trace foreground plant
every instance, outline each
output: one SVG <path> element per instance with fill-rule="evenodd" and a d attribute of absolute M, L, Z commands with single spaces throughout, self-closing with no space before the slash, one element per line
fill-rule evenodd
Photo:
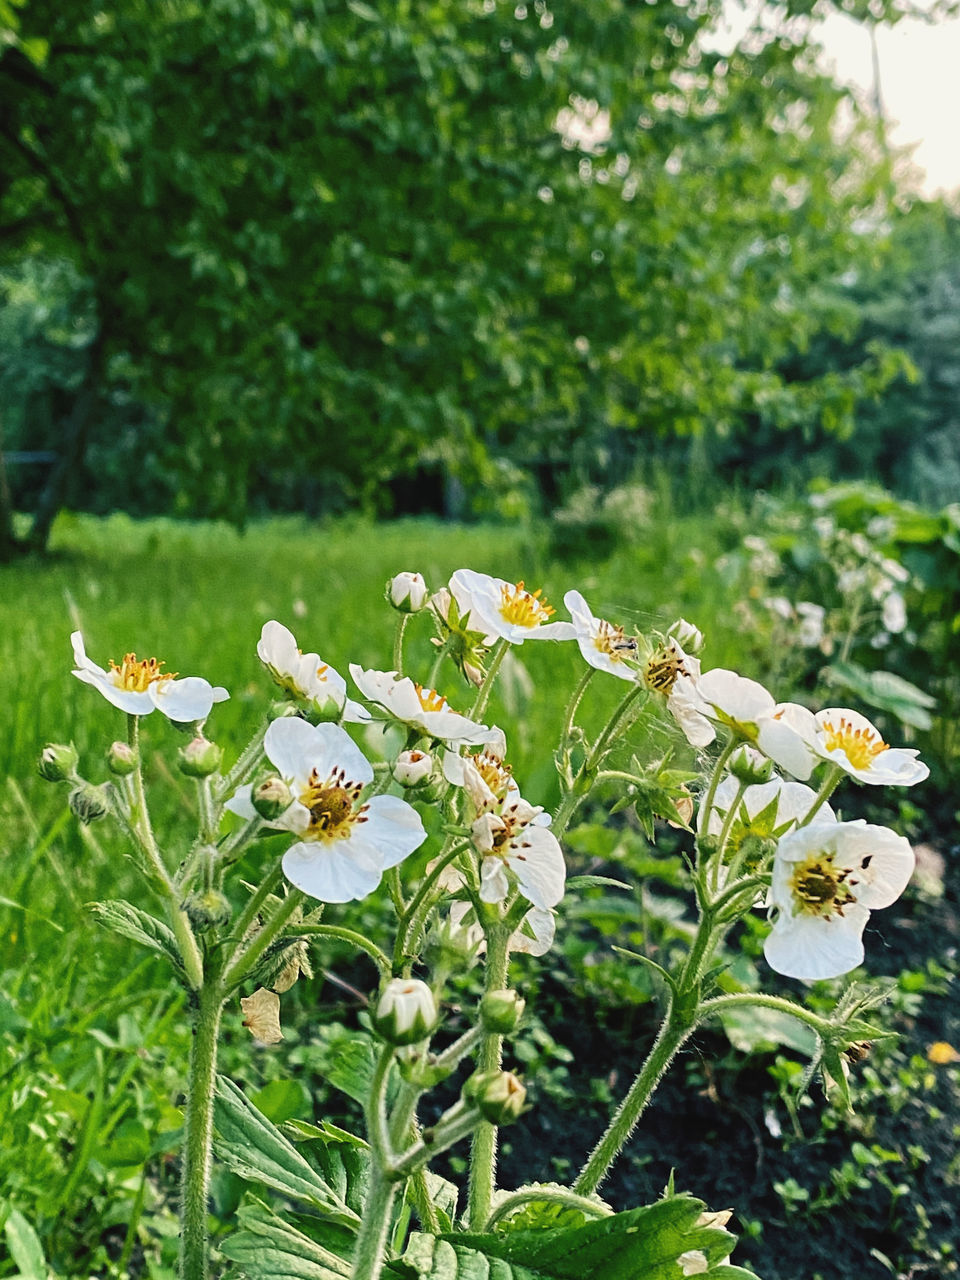
<path fill-rule="evenodd" d="M 699 630 L 680 619 L 665 634 L 635 635 L 595 615 L 577 590 L 564 597 L 573 621 L 556 620 L 541 591 L 462 569 L 432 597 L 420 574 L 399 574 L 386 594 L 399 613 L 392 671 L 349 667 L 360 698 L 349 699 L 345 680 L 276 621 L 265 625 L 256 651 L 281 694 L 233 766 L 224 772 L 221 748 L 206 736 L 206 719 L 227 694 L 198 677 L 176 679 L 154 658 L 95 666 L 74 635 L 75 674 L 127 715 L 127 736 L 106 751 L 112 781 L 98 785 L 80 776 L 74 749 L 52 744 L 40 759 L 43 776 L 71 783 L 70 804 L 82 822 L 109 814 L 123 828 L 164 918 L 123 900 L 95 905 L 102 923 L 166 955 L 189 994 L 193 1026 L 182 1158 L 181 1278 L 202 1280 L 210 1274 L 207 1204 L 216 1107 L 222 1156 L 232 1168 L 311 1205 L 311 1221 L 286 1221 L 255 1200 L 240 1210 L 241 1231 L 223 1246 L 249 1280 L 280 1274 L 373 1280 L 386 1273 L 439 1280 L 502 1263 L 524 1274 L 572 1275 L 558 1260 L 575 1257 L 580 1277 L 620 1274 L 663 1280 L 684 1275 L 747 1276 L 727 1262 L 733 1243 L 721 1220 L 671 1188 L 659 1204 L 617 1214 L 596 1194 L 675 1055 L 698 1026 L 748 1003 L 791 1014 L 814 1031 L 818 1063 L 843 1090 L 846 1051 L 879 1033 L 863 1017 L 870 1000 L 850 991 L 829 1017 L 776 995 L 720 992 L 713 983 L 717 952 L 733 925 L 760 906 L 774 918 L 764 954 L 775 971 L 806 980 L 841 976 L 863 960 L 862 932 L 870 911 L 893 903 L 909 880 L 914 858 L 906 840 L 880 827 L 838 820 L 828 801 L 845 774 L 862 783 L 910 785 L 927 775 L 915 752 L 889 747 L 857 712 L 780 703 L 758 683 L 722 669 L 701 672 Z M 690 832 L 699 795 L 690 867 L 697 919 L 686 956 L 671 972 L 644 956 L 662 984 L 664 1013 L 658 1036 L 611 1120 L 572 1184 L 499 1190 L 496 1179 L 498 1132 L 525 1109 L 525 1085 L 504 1066 L 504 1053 L 523 1016 L 524 999 L 510 984 L 511 952 L 546 953 L 564 895 L 596 879 L 567 882 L 562 842 L 569 823 L 588 798 L 612 812 L 631 805 L 646 828 L 662 818 Z M 238 1007 L 245 1025 L 263 1043 L 281 1042 L 281 996 L 310 968 L 309 945 L 326 936 L 350 944 L 374 963 L 381 983 L 371 1002 L 369 1078 L 360 1091 L 367 1125 L 363 1139 L 320 1125 L 325 1156 L 318 1169 L 217 1074 L 217 1043 L 224 1010 Z M 483 722 L 491 691 L 509 647 L 530 639 L 575 640 L 587 665 L 564 710 L 555 752 L 561 797 L 552 815 L 525 798 L 509 764 L 503 731 Z M 184 857 L 180 832 L 155 836 L 144 784 L 140 719 L 158 709 L 192 733 L 178 754 L 180 771 L 195 780 L 197 825 Z M 450 976 L 482 962 L 484 988 L 471 1026 L 455 1039 L 444 1033 L 442 1011 Z M 324 918 L 325 905 L 356 901 L 384 891 L 396 920 L 391 933 L 372 939 Z M 649 757 L 652 724 L 666 712 L 696 749 L 719 745 L 688 771 Z M 591 739 L 577 718 L 597 673 L 621 681 L 622 696 L 605 726 Z M 416 613 L 430 626 L 434 660 L 422 683 L 406 673 L 405 630 Z M 466 1203 L 428 1168 L 435 1155 L 470 1140 Z M 392 755 L 372 762 L 344 725 L 392 728 Z M 460 1072 L 460 1095 L 425 1129 L 419 1118 L 422 1099 Z M 446 661 L 456 666 L 475 693 L 460 710 L 435 690 Z M 266 834 L 288 836 L 280 856 Z"/>

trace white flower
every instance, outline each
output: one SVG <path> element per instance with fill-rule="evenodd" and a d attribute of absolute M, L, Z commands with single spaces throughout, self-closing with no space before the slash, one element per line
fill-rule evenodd
<path fill-rule="evenodd" d="M 482 812 L 471 825 L 474 845 L 482 855 L 480 899 L 494 904 L 504 901 L 509 893 L 508 869 L 516 879 L 520 892 L 535 907 L 545 911 L 557 905 L 563 897 L 566 871 L 561 847 L 552 832 L 538 821 L 544 811 L 539 807 L 530 805 L 514 792 L 500 807 Z"/>
<path fill-rule="evenodd" d="M 389 583 L 389 598 L 392 605 L 400 611 L 410 613 L 417 612 L 423 608 L 427 600 L 428 590 L 422 574 L 411 572 L 400 572 Z"/>
<path fill-rule="evenodd" d="M 825 607 L 811 602 L 801 601 L 796 604 L 796 612 L 799 624 L 797 635 L 798 643 L 805 647 L 818 647 L 822 642 L 824 634 Z"/>
<path fill-rule="evenodd" d="M 393 672 L 366 670 L 352 663 L 349 668 L 351 676 L 365 698 L 376 703 L 392 716 L 406 724 L 419 729 L 426 735 L 447 742 L 481 744 L 500 736 L 500 731 L 474 722 L 451 709 L 443 696 Z"/>
<path fill-rule="evenodd" d="M 814 822 L 782 837 L 775 856 L 769 903 L 777 912 L 773 928 L 764 945 L 764 955 L 773 969 L 787 976 L 811 981 L 836 977 L 857 967 L 865 957 L 861 936 L 871 910 L 889 906 L 901 895 L 914 869 L 914 855 L 907 840 L 883 827 L 858 822 Z"/>
<path fill-rule="evenodd" d="M 882 610 L 882 616 L 883 624 L 887 631 L 893 634 L 898 634 L 906 628 L 907 622 L 907 616 L 905 603 L 903 595 L 897 591 L 892 591 L 883 599 Z"/>
<path fill-rule="evenodd" d="M 413 1043 L 426 1038 L 436 1025 L 438 1016 L 435 1001 L 429 985 L 418 979 L 395 978 L 388 981 L 381 991 L 373 1016 L 374 1025 L 387 1040 L 398 1045 Z"/>
<path fill-rule="evenodd" d="M 636 669 L 625 664 L 625 658 L 637 658 L 637 639 L 625 636 L 622 627 L 617 627 L 593 615 L 581 593 L 572 589 L 564 595 L 564 604 L 572 616 L 576 639 L 582 655 L 590 666 L 631 682 L 636 680 Z"/>
<path fill-rule="evenodd" d="M 855 711 L 828 707 L 815 715 L 815 730 L 811 745 L 818 756 L 835 764 L 859 781 L 876 785 L 912 785 L 924 780 L 929 774 L 929 768 L 919 760 L 917 750 L 889 747 L 869 720 Z"/>
<path fill-rule="evenodd" d="M 370 719 L 369 713 L 357 703 L 346 697 L 346 681 L 335 669 L 324 663 L 316 653 L 302 654 L 291 631 L 276 620 L 271 620 L 264 624 L 257 647 L 258 656 L 270 672 L 275 682 L 292 697 L 313 703 L 321 713 L 327 713 L 330 718 L 340 718 L 349 723 L 363 723 Z"/>
<path fill-rule="evenodd" d="M 485 644 L 491 644 L 498 636 L 514 644 L 521 644 L 528 639 L 570 639 L 576 636 L 574 625 L 566 622 L 548 622 L 554 611 L 541 597 L 542 591 L 528 592 L 521 581 L 515 584 L 467 569 L 455 571 L 450 581 L 450 589 L 457 602 L 461 618 L 469 612 L 469 625 L 472 630 L 485 632 Z"/>
<path fill-rule="evenodd" d="M 804 734 L 813 734 L 813 714 L 797 704 L 776 704 L 772 695 L 759 683 L 726 669 L 718 668 L 705 673 L 695 683 L 695 691 L 703 714 L 714 723 L 730 729 L 736 737 L 754 745 L 777 764 L 798 778 L 804 779 L 810 776 L 815 759 Z"/>
<path fill-rule="evenodd" d="M 287 880 L 310 896 L 326 902 L 344 902 L 364 898 L 377 887 L 385 870 L 397 865 L 423 842 L 427 836 L 417 811 L 396 796 L 378 795 L 360 804 L 361 789 L 373 779 L 373 769 L 349 735 L 341 727 L 328 723 L 314 726 L 300 719 L 285 718 L 271 722 L 264 739 L 264 752 L 289 788 L 295 800 L 271 825 L 294 832 L 301 838 L 284 853 L 282 864 Z M 248 786 L 226 803 L 230 811 L 248 819 L 255 814 Z"/>
<path fill-rule="evenodd" d="M 429 754 L 416 750 L 410 750 L 400 753 L 395 762 L 393 772 L 394 779 L 403 787 L 412 787 L 429 777 L 433 767 L 433 759 Z"/>
<path fill-rule="evenodd" d="M 746 787 L 730 830 L 730 847 L 735 851 L 748 835 L 767 839 L 782 837 L 807 815 L 816 799 L 816 793 L 805 784 L 776 777 L 767 782 Z M 707 833 L 718 836 L 739 788 L 737 779 L 728 775 L 719 784 L 707 822 Z M 817 811 L 815 819 L 818 823 L 837 821 L 829 804 L 824 803 Z M 703 832 L 703 809 L 698 813 L 697 830 Z"/>
<path fill-rule="evenodd" d="M 174 674 L 165 674 L 160 669 L 166 664 L 154 658 L 138 660 L 134 653 L 127 653 L 119 665 L 111 661 L 109 671 L 105 671 L 86 656 L 81 632 L 77 631 L 70 636 L 76 667 L 72 673 L 83 682 L 96 687 L 112 705 L 129 714 L 143 717 L 157 708 L 173 721 L 184 723 L 206 719 L 214 704 L 230 698 L 227 690 L 221 687 L 213 687 L 205 679 L 198 677 L 177 678 Z"/>
<path fill-rule="evenodd" d="M 667 709 L 680 726 L 691 745 L 703 747 L 712 742 L 716 736 L 713 726 L 703 713 L 705 709 L 696 692 L 696 682 L 700 675 L 701 667 L 700 660 L 685 653 L 678 640 L 670 638 L 658 647 L 647 660 L 640 676 L 649 689 L 665 697 Z"/>

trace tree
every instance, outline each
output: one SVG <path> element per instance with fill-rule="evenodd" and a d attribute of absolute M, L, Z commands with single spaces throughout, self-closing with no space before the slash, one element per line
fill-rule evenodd
<path fill-rule="evenodd" d="M 720 0 L 688 4 L 587 0 L 556 14 L 544 0 L 528 3 L 329 0 L 25 0 L 18 39 L 0 57 L 0 224 L 7 275 L 31 259 L 63 264 L 77 276 L 76 310 L 90 321 L 86 342 L 75 350 L 68 410 L 52 423 L 60 459 L 40 504 L 31 542 L 43 545 L 56 507 L 70 498 L 92 449 L 110 457 L 118 401 L 140 407 L 126 431 L 130 473 L 159 475 L 176 511 L 241 518 L 256 497 L 323 508 L 346 498 L 382 505 L 386 481 L 411 469 L 482 486 L 498 457 L 562 468 L 607 448 L 611 438 L 740 428 L 757 409 L 786 428 L 799 416 L 847 422 L 855 396 L 883 381 L 873 356 L 845 375 L 792 387 L 777 366 L 815 334 L 849 320 L 822 283 L 875 253 L 857 227 L 885 181 L 883 164 L 836 140 L 831 126 L 841 93 L 813 67 L 808 4 L 789 5 L 777 27 L 759 25 L 730 55 L 706 47 Z"/>

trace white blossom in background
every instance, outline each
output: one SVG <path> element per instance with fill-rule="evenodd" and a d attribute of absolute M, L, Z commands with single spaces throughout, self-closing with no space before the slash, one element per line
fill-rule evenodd
<path fill-rule="evenodd" d="M 817 756 L 838 766 L 846 773 L 862 782 L 874 785 L 914 785 L 929 776 L 929 769 L 918 757 L 920 753 L 916 749 L 892 748 L 884 742 L 879 732 L 868 719 L 856 711 L 840 708 L 827 708 L 817 713 L 811 747 Z"/>
<path fill-rule="evenodd" d="M 450 579 L 450 590 L 457 603 L 462 618 L 469 611 L 471 629 L 484 632 L 486 644 L 502 638 L 513 644 L 520 644 L 529 639 L 571 640 L 576 634 L 573 624 L 566 622 L 550 622 L 555 611 L 542 597 L 542 591 L 527 591 L 522 580 L 515 584 L 467 569 L 460 569 Z"/>
<path fill-rule="evenodd" d="M 133 652 L 125 654 L 121 663 L 110 662 L 110 671 L 104 670 L 86 656 L 81 631 L 75 631 L 71 636 L 75 667 L 73 673 L 79 680 L 96 688 L 108 702 L 122 711 L 137 716 L 144 716 L 158 709 L 172 721 L 184 723 L 206 719 L 214 704 L 229 699 L 227 689 L 212 686 L 202 677 L 178 678 L 161 670 L 165 663 L 154 658 L 138 660 Z"/>
<path fill-rule="evenodd" d="M 302 653 L 292 632 L 275 619 L 264 624 L 257 647 L 258 656 L 277 684 L 292 697 L 313 703 L 319 711 L 327 713 L 332 718 L 340 718 L 349 723 L 364 723 L 370 720 L 369 713 L 359 704 L 347 698 L 346 681 L 335 669 L 324 663 L 316 653 Z"/>
<path fill-rule="evenodd" d="M 907 617 L 905 601 L 903 595 L 897 591 L 892 591 L 883 598 L 882 609 L 882 619 L 885 629 L 892 634 L 898 634 L 905 630 L 907 623 Z"/>
<path fill-rule="evenodd" d="M 435 691 L 421 686 L 408 677 L 401 677 L 397 673 L 363 669 L 356 664 L 351 664 L 349 670 L 354 682 L 365 698 L 381 707 L 388 715 L 420 731 L 426 735 L 448 743 L 481 744 L 499 737 L 500 731 L 475 722 L 452 710 L 444 697 Z"/>
<path fill-rule="evenodd" d="M 300 719 L 286 718 L 271 722 L 264 739 L 264 752 L 294 797 L 290 806 L 269 825 L 290 831 L 299 838 L 283 855 L 282 866 L 287 880 L 308 895 L 326 903 L 363 899 L 378 886 L 384 871 L 399 864 L 427 838 L 418 812 L 397 796 L 377 795 L 361 803 L 363 787 L 374 779 L 373 768 L 343 728 L 327 723 L 314 726 Z M 248 820 L 256 814 L 248 786 L 227 802 L 226 809 Z"/>
<path fill-rule="evenodd" d="M 636 659 L 638 647 L 636 639 L 625 635 L 622 627 L 616 627 L 606 621 L 594 616 L 581 593 L 572 589 L 565 594 L 564 603 L 572 618 L 576 639 L 582 655 L 588 664 L 597 669 L 631 682 L 637 679 L 637 668 L 627 664 L 626 659 Z"/>
<path fill-rule="evenodd" d="M 772 969 L 786 976 L 812 981 L 840 976 L 859 966 L 865 956 L 861 937 L 871 910 L 890 906 L 906 888 L 916 862 L 908 841 L 889 830 L 860 820 L 853 822 L 814 822 L 789 833 L 780 840 L 775 857 L 768 904 L 775 915 L 773 927 L 764 944 L 764 955 Z"/>

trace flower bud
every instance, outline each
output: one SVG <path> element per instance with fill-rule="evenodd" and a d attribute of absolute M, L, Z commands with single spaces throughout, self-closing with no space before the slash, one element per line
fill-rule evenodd
<path fill-rule="evenodd" d="M 222 758 L 222 749 L 216 744 L 211 742 L 200 734 L 178 751 L 180 772 L 188 776 L 198 778 L 208 777 L 219 769 Z"/>
<path fill-rule="evenodd" d="M 773 774 L 773 762 L 745 744 L 738 747 L 732 754 L 728 762 L 729 772 L 746 786 L 759 785 L 770 780 Z"/>
<path fill-rule="evenodd" d="M 57 744 L 47 744 L 43 749 L 38 760 L 38 771 L 41 777 L 48 781 L 54 782 L 65 780 L 74 776 L 78 760 L 78 753 L 73 745 Z"/>
<path fill-rule="evenodd" d="M 273 776 L 266 779 L 253 788 L 251 794 L 251 801 L 254 808 L 261 817 L 268 821 L 274 820 L 284 813 L 292 802 L 293 797 L 286 783 L 279 776 Z"/>
<path fill-rule="evenodd" d="M 200 931 L 225 925 L 231 917 L 232 909 L 229 901 L 223 893 L 212 888 L 192 893 L 188 896 L 183 906 L 194 928 Z"/>
<path fill-rule="evenodd" d="M 430 605 L 433 610 L 442 623 L 447 623 L 450 617 L 450 613 L 453 600 L 452 593 L 446 588 L 441 588 L 430 597 Z"/>
<path fill-rule="evenodd" d="M 405 787 L 414 787 L 429 778 L 433 767 L 433 760 L 429 754 L 416 750 L 409 750 L 403 752 L 398 756 L 394 766 L 393 775 L 396 781 Z"/>
<path fill-rule="evenodd" d="M 438 1020 L 436 1005 L 430 988 L 421 980 L 396 978 L 388 981 L 381 991 L 372 1019 L 375 1030 L 389 1043 L 398 1046 L 409 1045 L 425 1039 L 434 1029 Z"/>
<path fill-rule="evenodd" d="M 84 782 L 73 790 L 69 796 L 69 806 L 75 817 L 83 823 L 87 824 L 105 815 L 109 808 L 104 787 Z"/>
<path fill-rule="evenodd" d="M 705 641 L 702 632 L 693 624 L 680 617 L 668 629 L 667 636 L 675 640 L 686 655 L 696 656 L 704 649 Z"/>
<path fill-rule="evenodd" d="M 331 723 L 339 721 L 343 711 L 346 699 L 346 690 L 338 691 L 329 688 L 321 695 L 312 697 L 305 710 L 305 717 L 310 724 Z"/>
<path fill-rule="evenodd" d="M 480 1003 L 480 1015 L 484 1030 L 501 1034 L 509 1034 L 517 1028 L 525 1008 L 525 1000 L 514 990 L 495 990 L 486 992 Z"/>
<path fill-rule="evenodd" d="M 513 1073 L 494 1070 L 475 1072 L 464 1084 L 462 1091 L 463 1098 L 477 1107 L 485 1119 L 494 1124 L 503 1125 L 517 1119 L 522 1112 L 526 1096 L 526 1089 Z"/>
<path fill-rule="evenodd" d="M 425 957 L 432 970 L 447 972 L 465 972 L 474 967 L 478 961 L 480 948 L 483 941 L 483 932 L 478 924 L 465 925 L 455 912 L 457 906 L 467 910 L 468 904 L 455 904 L 449 915 L 438 920 L 428 936 Z"/>
<path fill-rule="evenodd" d="M 426 603 L 429 594 L 423 577 L 420 573 L 402 572 L 394 577 L 387 585 L 388 598 L 393 607 L 402 612 L 411 613 L 420 611 Z"/>
<path fill-rule="evenodd" d="M 107 754 L 107 765 L 111 772 L 118 776 L 128 776 L 134 772 L 138 763 L 138 755 L 135 749 L 127 743 L 120 741 L 116 741 L 111 744 Z"/>

